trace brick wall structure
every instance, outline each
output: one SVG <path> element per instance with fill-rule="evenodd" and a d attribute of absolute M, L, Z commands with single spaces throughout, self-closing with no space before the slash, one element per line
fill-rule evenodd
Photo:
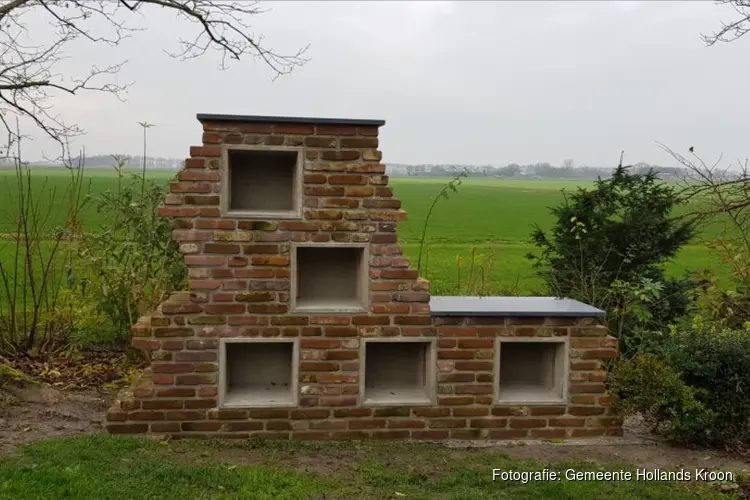
<path fill-rule="evenodd" d="M 173 237 L 179 243 L 189 270 L 189 290 L 173 294 L 153 313 L 134 324 L 132 345 L 148 354 L 151 364 L 134 386 L 121 392 L 107 415 L 107 431 L 119 434 L 155 433 L 183 437 L 254 437 L 309 440 L 377 438 L 414 439 L 509 439 L 586 437 L 621 434 L 621 423 L 611 411 L 612 398 L 605 391 L 605 361 L 617 355 L 617 342 L 595 318 L 602 312 L 591 308 L 559 313 L 553 308 L 519 312 L 510 309 L 454 311 L 431 302 L 428 282 L 418 276 L 403 256 L 396 235 L 397 223 L 406 216 L 388 183 L 378 146 L 379 121 L 216 115 L 197 115 L 204 128 L 202 144 L 194 147 L 167 194 L 159 215 L 173 219 Z M 263 167 L 268 157 L 289 153 L 289 177 L 277 182 Z M 320 302 L 306 307 L 306 293 L 336 296 L 350 294 L 355 302 Z M 247 198 L 254 211 L 233 210 L 229 197 L 241 199 L 259 183 L 270 186 Z M 279 381 L 267 387 L 271 399 L 231 387 L 254 387 L 260 376 Z M 275 211 L 255 207 L 256 200 L 273 205 L 282 191 L 290 190 L 290 203 Z M 540 396 L 524 391 L 528 384 L 551 391 Z M 322 255 L 319 266 L 309 261 Z M 502 392 L 507 385 L 518 393 Z M 345 253 L 324 253 L 343 248 Z"/>

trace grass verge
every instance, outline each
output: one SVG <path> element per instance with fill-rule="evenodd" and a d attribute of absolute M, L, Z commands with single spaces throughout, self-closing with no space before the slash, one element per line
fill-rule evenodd
<path fill-rule="evenodd" d="M 92 435 L 81 437 L 49 440 L 25 446 L 0 461 L 0 499 L 59 499 L 256 499 L 293 500 L 309 498 L 342 499 L 373 499 L 398 498 L 421 499 L 580 499 L 584 498 L 599 499 L 727 499 L 706 484 L 632 481 L 628 482 L 586 481 L 492 482 L 492 468 L 534 471 L 550 468 L 554 470 L 600 470 L 602 466 L 584 462 L 554 463 L 514 460 L 494 450 L 459 450 L 428 444 L 384 443 L 298 443 L 265 441 L 194 441 L 160 442 L 139 438 Z M 623 464 L 608 464 L 604 470 L 620 470 Z"/>

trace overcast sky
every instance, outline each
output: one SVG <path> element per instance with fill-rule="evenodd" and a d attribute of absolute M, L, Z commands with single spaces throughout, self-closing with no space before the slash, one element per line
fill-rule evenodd
<path fill-rule="evenodd" d="M 750 100 L 746 99 L 750 78 L 750 37 L 708 48 L 699 36 L 718 28 L 720 20 L 733 20 L 733 9 L 707 2 L 608 1 L 564 2 L 262 2 L 270 11 L 258 16 L 254 27 L 276 51 L 289 53 L 309 43 L 308 64 L 273 82 L 266 67 L 249 61 L 220 72 L 217 55 L 182 63 L 171 59 L 159 49 L 175 49 L 178 36 L 195 27 L 159 9 L 144 10 L 148 17 L 135 23 L 148 28 L 114 49 L 77 43 L 63 69 L 84 73 L 90 64 L 129 60 L 119 75 L 119 82 L 134 82 L 123 103 L 106 94 L 87 94 L 55 100 L 57 112 L 88 130 L 86 136 L 75 142 L 90 154 L 116 152 L 138 154 L 141 149 L 141 119 L 157 125 L 149 131 L 149 155 L 185 158 L 191 145 L 200 143 L 201 131 L 195 113 L 258 114 L 385 119 L 380 138 L 385 162 L 491 164 L 547 162 L 558 164 L 570 157 L 579 165 L 613 165 L 624 148 L 627 162 L 643 161 L 664 165 L 675 164 L 655 145 L 655 140 L 685 152 L 690 145 L 710 160 L 722 153 L 729 159 L 750 156 Z M 33 157 L 52 149 L 39 138 L 32 147 Z"/>

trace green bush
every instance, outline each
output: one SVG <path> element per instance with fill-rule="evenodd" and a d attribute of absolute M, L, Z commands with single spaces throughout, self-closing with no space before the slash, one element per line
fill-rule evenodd
<path fill-rule="evenodd" d="M 610 392 L 616 399 L 616 409 L 621 416 L 638 415 L 643 417 L 653 430 L 662 434 L 669 440 L 679 443 L 705 443 L 708 439 L 715 414 L 699 401 L 693 388 L 685 384 L 678 371 L 652 354 L 640 354 L 631 359 L 620 361 L 615 367 L 610 379 Z"/>
<path fill-rule="evenodd" d="M 187 269 L 178 244 L 172 238 L 172 226 L 169 220 L 158 217 L 156 213 L 166 194 L 165 188 L 161 185 L 146 181 L 141 175 L 132 175 L 130 179 L 125 178 L 121 166 L 117 169 L 118 179 L 118 189 L 114 192 L 106 191 L 96 197 L 96 208 L 111 222 L 96 233 L 86 235 L 79 255 L 84 258 L 91 277 L 90 287 L 99 308 L 106 317 L 114 330 L 115 339 L 127 341 L 131 327 L 141 315 L 151 311 L 170 293 L 183 287 L 187 277 Z"/>
<path fill-rule="evenodd" d="M 665 275 L 663 268 L 696 233 L 695 218 L 676 215 L 676 210 L 683 200 L 674 187 L 661 181 L 653 170 L 646 175 L 632 173 L 620 164 L 610 179 L 598 180 L 592 189 L 579 188 L 571 193 L 566 193 L 563 202 L 550 210 L 556 221 L 548 231 L 537 226 L 530 237 L 537 253 L 528 255 L 550 292 L 557 296 L 577 299 L 605 310 L 609 329 L 619 338 L 622 352 L 635 355 L 631 348 L 641 344 L 640 339 L 629 340 L 630 332 L 663 331 L 687 311 L 688 293 L 693 284 L 690 280 L 673 280 Z"/>
<path fill-rule="evenodd" d="M 665 348 L 666 361 L 677 371 L 681 373 L 682 380 L 696 390 L 696 396 L 703 405 L 712 410 L 715 415 L 706 444 L 717 445 L 750 445 L 750 329 L 733 329 L 725 328 L 715 323 L 704 324 L 699 319 L 692 327 L 675 330 Z"/>

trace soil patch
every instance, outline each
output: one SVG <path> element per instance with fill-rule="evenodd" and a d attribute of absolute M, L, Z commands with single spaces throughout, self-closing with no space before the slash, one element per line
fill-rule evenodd
<path fill-rule="evenodd" d="M 94 391 L 68 392 L 59 390 L 46 384 L 34 384 L 22 387 L 6 386 L 1 389 L 3 405 L 0 409 L 0 453 L 6 453 L 19 445 L 53 437 L 69 436 L 104 432 L 106 410 L 115 398 L 115 391 L 98 392 Z"/>

